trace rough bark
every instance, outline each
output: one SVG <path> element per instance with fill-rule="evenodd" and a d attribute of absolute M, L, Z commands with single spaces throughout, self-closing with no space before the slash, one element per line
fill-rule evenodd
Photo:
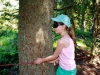
<path fill-rule="evenodd" d="M 92 47 L 91 54 L 96 56 L 96 55 L 100 54 L 100 5 L 96 4 L 95 7 L 95 15 L 94 22 L 94 26 L 93 39 L 93 43 Z"/>
<path fill-rule="evenodd" d="M 54 0 L 36 0 L 38 1 L 34 0 L 19 0 L 19 29 L 18 27 L 19 33 L 18 40 L 19 56 L 19 63 L 24 62 L 28 62 L 32 63 L 37 57 L 45 57 L 52 54 L 53 53 L 52 44 L 52 27 L 50 18 L 52 17 L 53 13 L 53 4 Z M 35 64 L 24 64 L 19 66 L 20 74 L 21 75 L 54 75 L 54 69 L 53 65 L 47 64 L 33 65 Z"/>

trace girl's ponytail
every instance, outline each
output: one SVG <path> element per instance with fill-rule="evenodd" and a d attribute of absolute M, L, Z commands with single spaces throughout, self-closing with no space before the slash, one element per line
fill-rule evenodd
<path fill-rule="evenodd" d="M 71 37 L 75 44 L 76 41 L 75 39 L 76 39 L 74 31 L 75 30 L 71 27 L 68 28 L 68 33 L 70 37 Z"/>

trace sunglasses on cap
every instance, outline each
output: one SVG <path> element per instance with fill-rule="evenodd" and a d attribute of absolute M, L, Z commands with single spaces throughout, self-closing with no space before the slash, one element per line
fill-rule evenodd
<path fill-rule="evenodd" d="M 55 22 L 54 20 L 53 28 L 56 28 L 61 25 L 64 25 L 64 23 L 60 22 Z"/>

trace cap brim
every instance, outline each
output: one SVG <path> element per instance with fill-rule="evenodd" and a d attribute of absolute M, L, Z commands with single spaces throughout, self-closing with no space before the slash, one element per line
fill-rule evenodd
<path fill-rule="evenodd" d="M 60 22 L 60 20 L 56 18 L 51 18 L 53 21 Z"/>

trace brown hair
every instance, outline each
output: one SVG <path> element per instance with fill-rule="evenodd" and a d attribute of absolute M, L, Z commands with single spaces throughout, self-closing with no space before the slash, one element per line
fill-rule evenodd
<path fill-rule="evenodd" d="M 73 27 L 69 27 L 69 29 L 67 26 L 66 28 L 68 31 L 69 36 L 71 37 L 75 44 L 76 40 L 76 39 Z"/>

